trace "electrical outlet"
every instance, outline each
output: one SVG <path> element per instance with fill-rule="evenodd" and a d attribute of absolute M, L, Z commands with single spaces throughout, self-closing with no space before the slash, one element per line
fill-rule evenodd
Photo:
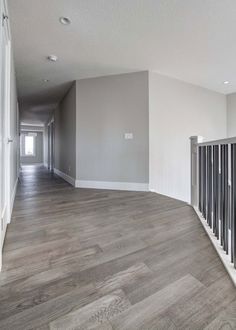
<path fill-rule="evenodd" d="M 71 169 L 71 166 L 68 166 L 68 170 L 70 173 Z"/>
<path fill-rule="evenodd" d="M 125 139 L 133 139 L 133 133 L 125 133 L 124 136 Z"/>

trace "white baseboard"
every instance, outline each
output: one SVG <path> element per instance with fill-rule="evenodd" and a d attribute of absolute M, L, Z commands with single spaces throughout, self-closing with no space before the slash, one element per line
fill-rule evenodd
<path fill-rule="evenodd" d="M 72 185 L 77 188 L 87 188 L 100 189 L 119 190 L 140 191 L 149 191 L 148 186 L 148 184 L 144 183 L 121 182 L 116 182 L 96 181 L 80 180 L 76 180 L 70 176 L 59 170 L 55 168 L 54 169 L 54 173 L 56 174 Z"/>
<path fill-rule="evenodd" d="M 37 166 L 35 165 L 40 166 L 44 166 L 44 163 L 21 163 L 21 166 Z"/>
<path fill-rule="evenodd" d="M 9 223 L 10 223 L 13 209 L 15 198 L 17 189 L 18 181 L 18 177 L 17 177 L 13 190 L 11 194 L 10 207 Z"/>
<path fill-rule="evenodd" d="M 17 178 L 14 185 L 13 189 L 11 193 L 10 199 L 10 203 L 9 207 L 5 207 L 1 216 L 3 220 L 5 225 L 4 226 L 2 235 L 3 235 L 1 239 L 2 241 L 0 245 L 0 250 L 2 250 L 2 248 L 4 244 L 6 233 L 7 227 L 8 225 L 11 221 L 12 212 L 14 204 L 17 189 L 18 181 L 18 176 Z M 0 272 L 1 270 L 1 262 L 0 264 Z M 0 251 L 1 254 L 2 252 L 3 251 Z"/>
<path fill-rule="evenodd" d="M 236 270 L 231 262 L 229 257 L 223 249 L 219 241 L 213 233 L 210 227 L 207 223 L 207 222 L 197 208 L 198 207 L 193 207 L 200 221 L 208 236 L 216 251 L 220 258 L 230 277 L 235 286 L 236 286 Z"/>
<path fill-rule="evenodd" d="M 159 194 L 159 192 L 157 190 L 153 189 L 149 189 L 149 191 L 154 193 Z"/>
<path fill-rule="evenodd" d="M 7 219 L 8 217 L 7 212 L 8 214 L 7 210 L 7 206 L 6 204 L 2 212 L 1 217 L 1 221 L 3 221 L 3 227 L 0 247 L 1 253 L 2 251 L 2 249 L 4 244 L 6 233 L 8 223 L 8 219 Z M 2 226 L 2 223 L 1 224 Z"/>
<path fill-rule="evenodd" d="M 54 173 L 61 177 L 62 178 L 73 186 L 75 186 L 76 180 L 70 176 L 59 170 L 55 168 L 54 169 Z"/>
<path fill-rule="evenodd" d="M 167 197 L 168 197 L 177 201 L 178 201 L 189 204 L 190 206 L 189 202 L 183 199 L 178 198 L 169 194 L 164 193 L 160 192 L 155 189 L 150 188 L 149 191 L 157 194 L 160 195 Z"/>
<path fill-rule="evenodd" d="M 76 179 L 75 186 L 78 188 L 87 188 L 100 189 L 119 190 L 138 191 L 149 191 L 148 186 L 150 186 L 146 183 L 142 183 L 124 182 L 117 182 L 97 181 L 77 180 Z"/>

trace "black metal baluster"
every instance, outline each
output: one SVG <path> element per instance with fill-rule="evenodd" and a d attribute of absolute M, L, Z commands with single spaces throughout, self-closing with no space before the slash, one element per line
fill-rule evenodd
<path fill-rule="evenodd" d="M 218 232 L 219 230 L 218 238 L 220 241 L 221 244 L 221 214 L 222 210 L 221 199 L 221 188 L 222 184 L 221 179 L 221 145 L 219 145 L 219 149 L 218 156 L 219 156 L 218 160 L 219 164 L 218 181 L 218 194 L 217 198 L 218 208 Z"/>
<path fill-rule="evenodd" d="M 219 231 L 218 227 L 219 221 L 219 214 L 218 199 L 218 195 L 219 183 L 218 185 L 219 177 L 219 146 L 215 145 L 214 147 L 213 145 L 213 231 L 217 238 L 219 239 Z"/>
<path fill-rule="evenodd" d="M 234 219 L 234 184 L 234 146 L 235 145 L 231 144 L 231 199 L 230 210 L 231 216 L 230 214 L 231 220 L 231 261 L 233 264 L 234 258 L 234 248 L 233 239 Z"/>
<path fill-rule="evenodd" d="M 228 255 L 228 239 L 229 227 L 229 223 L 228 200 L 228 145 L 225 145 L 224 148 L 225 149 L 224 156 L 225 172 L 224 179 L 224 195 L 225 199 L 224 208 L 224 243 L 225 241 L 224 249 Z"/>
<path fill-rule="evenodd" d="M 199 210 L 201 213 L 202 211 L 202 147 L 199 147 L 198 150 L 198 186 L 199 184 L 198 189 L 198 199 L 199 197 L 198 201 L 199 205 L 198 204 Z"/>
<path fill-rule="evenodd" d="M 212 146 L 207 146 L 207 222 L 212 229 Z"/>
<path fill-rule="evenodd" d="M 206 183 L 206 151 L 206 146 L 203 147 L 202 168 L 202 172 L 203 188 L 202 194 L 203 196 L 203 200 L 202 213 L 204 218 L 206 219 L 206 206 L 207 200 Z"/>
<path fill-rule="evenodd" d="M 232 170 L 231 172 L 232 164 L 231 158 L 232 154 L 232 150 L 231 145 L 228 145 L 228 204 L 227 206 L 228 214 L 228 252 L 230 255 L 231 261 L 232 259 L 232 248 L 233 247 L 229 246 L 229 242 L 231 241 L 231 234 L 230 234 L 232 230 L 232 206 L 231 208 L 232 202 L 232 195 L 231 191 L 232 191 L 231 179 Z M 229 231 L 230 229 L 230 233 Z"/>
<path fill-rule="evenodd" d="M 232 144 L 231 147 L 231 260 L 234 264 L 235 269 L 236 267 L 236 144 Z"/>
<path fill-rule="evenodd" d="M 220 210 L 221 228 L 221 244 L 223 247 L 223 249 L 225 245 L 224 238 L 224 201 L 224 178 L 225 180 L 224 173 L 224 145 L 222 145 L 220 146 L 221 160 L 221 179 L 220 196 Z"/>
<path fill-rule="evenodd" d="M 209 185 L 209 146 L 206 146 L 206 217 L 205 217 L 207 221 L 208 225 L 209 225 L 208 209 L 209 193 L 209 189 L 208 191 Z"/>

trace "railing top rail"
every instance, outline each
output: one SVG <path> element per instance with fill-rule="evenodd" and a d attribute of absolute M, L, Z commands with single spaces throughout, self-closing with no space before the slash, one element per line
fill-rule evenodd
<path fill-rule="evenodd" d="M 197 145 L 200 146 L 204 146 L 217 145 L 228 144 L 232 144 L 236 143 L 236 137 L 234 137 L 230 138 L 222 139 L 210 141 L 198 143 Z"/>

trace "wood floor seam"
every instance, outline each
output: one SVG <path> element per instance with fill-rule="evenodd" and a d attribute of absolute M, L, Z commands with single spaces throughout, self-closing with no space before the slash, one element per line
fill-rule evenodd
<path fill-rule="evenodd" d="M 3 254 L 3 269 L 0 275 L 0 330 L 44 330 L 55 329 L 68 330 L 72 329 L 95 330 L 221 330 L 225 328 L 236 329 L 236 294 L 235 289 L 193 210 L 188 204 L 165 196 L 150 192 L 121 191 L 97 189 L 77 189 L 72 187 L 65 181 L 42 166 L 22 166 L 11 223 L 8 227 Z"/>

